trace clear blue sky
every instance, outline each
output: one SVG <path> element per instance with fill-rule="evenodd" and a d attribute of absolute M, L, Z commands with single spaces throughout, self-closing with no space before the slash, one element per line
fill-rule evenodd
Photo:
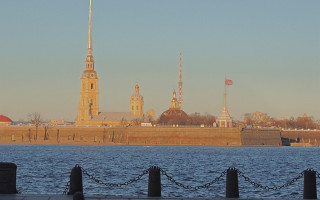
<path fill-rule="evenodd" d="M 157 117 L 169 107 L 173 89 L 178 89 L 179 51 L 183 52 L 183 109 L 188 113 L 208 113 L 217 116 L 220 112 L 223 105 L 224 75 L 234 81 L 234 85 L 228 87 L 228 97 L 227 102 L 230 114 L 236 119 L 242 119 L 245 113 L 259 111 L 268 113 L 271 117 L 296 117 L 305 113 L 320 120 L 320 0 L 225 0 L 93 0 L 93 53 L 95 60 L 95 67 L 99 77 L 100 111 L 129 111 L 129 99 L 134 91 L 134 85 L 138 83 L 145 102 L 144 110 L 155 109 Z M 0 39 L 0 114 L 6 115 L 14 120 L 27 119 L 28 113 L 37 112 L 41 113 L 43 119 L 63 119 L 71 121 L 75 119 L 80 95 L 80 78 L 85 66 L 85 58 L 87 53 L 88 11 L 89 0 L 14 0 L 6 1 L 2 0 L 0 8 L 0 22 L 1 26 Z"/>

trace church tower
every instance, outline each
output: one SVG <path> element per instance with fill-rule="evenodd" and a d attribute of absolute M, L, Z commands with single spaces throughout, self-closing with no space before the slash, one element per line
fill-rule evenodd
<path fill-rule="evenodd" d="M 143 98 L 144 97 L 139 94 L 139 86 L 137 83 L 135 87 L 135 92 L 131 97 L 130 102 L 130 106 L 131 114 L 133 114 L 133 115 L 142 117 L 143 115 L 143 105 L 144 103 Z"/>
<path fill-rule="evenodd" d="M 92 116 L 98 115 L 99 113 L 99 106 L 98 97 L 99 93 L 98 88 L 98 78 L 97 73 L 94 69 L 94 59 L 92 53 L 92 0 L 90 0 L 89 9 L 89 17 L 88 40 L 88 54 L 86 58 L 86 65 L 85 69 L 82 74 L 81 80 L 80 101 L 78 108 L 78 115 L 76 120 L 77 124 L 80 124 L 85 121 L 91 120 Z"/>
<path fill-rule="evenodd" d="M 173 97 L 170 104 L 170 109 L 176 109 L 180 110 L 181 108 L 179 104 L 179 102 L 177 98 L 176 97 L 176 92 L 174 89 L 173 96 Z"/>

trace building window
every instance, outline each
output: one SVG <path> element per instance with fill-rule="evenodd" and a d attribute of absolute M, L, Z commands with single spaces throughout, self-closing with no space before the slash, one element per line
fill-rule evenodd
<path fill-rule="evenodd" d="M 92 82 L 91 85 L 91 89 L 94 89 L 93 84 Z"/>

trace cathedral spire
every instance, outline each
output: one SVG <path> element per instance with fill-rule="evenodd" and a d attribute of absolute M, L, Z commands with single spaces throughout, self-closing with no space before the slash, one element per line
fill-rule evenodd
<path fill-rule="evenodd" d="M 94 70 L 94 61 L 92 53 L 92 0 L 90 0 L 89 7 L 89 18 L 88 35 L 88 54 L 86 58 L 86 71 L 90 70 L 90 71 Z"/>
<path fill-rule="evenodd" d="M 92 0 L 89 0 L 89 15 L 88 38 L 88 54 L 86 57 L 86 63 L 85 61 L 86 66 L 81 78 L 80 101 L 78 107 L 78 115 L 76 120 L 76 124 L 81 125 L 89 125 L 92 118 L 99 115 L 99 94 L 98 83 L 99 79 L 97 73 L 94 69 L 94 61 L 92 53 Z"/>
<path fill-rule="evenodd" d="M 89 20 L 88 35 L 88 55 L 92 55 L 92 0 L 90 0 L 89 11 Z"/>

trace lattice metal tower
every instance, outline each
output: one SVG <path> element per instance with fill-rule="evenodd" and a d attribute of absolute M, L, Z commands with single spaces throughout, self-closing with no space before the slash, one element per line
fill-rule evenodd
<path fill-rule="evenodd" d="M 183 102 L 182 97 L 182 52 L 180 52 L 180 60 L 179 67 L 180 65 L 179 78 L 179 83 L 178 81 L 179 87 L 179 106 L 182 110 L 182 100 Z"/>

